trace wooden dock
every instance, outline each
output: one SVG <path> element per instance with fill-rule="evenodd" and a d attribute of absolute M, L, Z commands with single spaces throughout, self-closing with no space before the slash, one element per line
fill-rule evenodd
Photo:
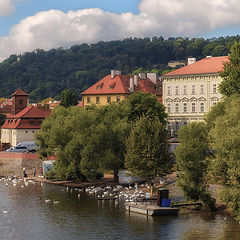
<path fill-rule="evenodd" d="M 162 207 L 155 205 L 150 204 L 134 203 L 127 203 L 125 204 L 125 208 L 129 213 L 132 212 L 142 214 L 149 216 L 169 216 L 178 215 L 179 209 L 177 208 L 166 207 Z"/>

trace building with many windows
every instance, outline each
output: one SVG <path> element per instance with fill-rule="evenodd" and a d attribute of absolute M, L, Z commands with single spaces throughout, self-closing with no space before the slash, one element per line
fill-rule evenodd
<path fill-rule="evenodd" d="M 169 123 L 168 128 L 172 135 L 175 135 L 181 126 L 185 125 L 193 121 L 199 121 L 203 120 L 203 117 L 206 112 L 221 99 L 221 95 L 218 91 L 218 86 L 221 80 L 219 73 L 222 70 L 224 62 L 228 61 L 228 56 L 218 57 L 210 57 L 210 56 L 192 64 L 162 75 L 163 99 L 163 104 L 165 105 L 168 116 Z"/>
<path fill-rule="evenodd" d="M 119 102 L 126 99 L 128 95 L 137 91 L 141 91 L 157 95 L 160 100 L 161 96 L 161 83 L 157 77 L 156 73 L 149 73 L 145 74 L 140 72 L 139 75 L 129 76 L 131 75 L 122 75 L 120 71 L 116 70 L 112 70 L 110 75 L 106 76 L 96 83 L 83 92 L 81 93 L 82 97 L 82 106 L 84 107 L 88 106 L 92 104 L 99 105 L 104 105 L 108 104 L 112 102 Z"/>

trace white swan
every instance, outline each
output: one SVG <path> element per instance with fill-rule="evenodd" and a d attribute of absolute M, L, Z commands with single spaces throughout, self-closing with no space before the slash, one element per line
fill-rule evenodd
<path fill-rule="evenodd" d="M 54 199 L 53 202 L 53 204 L 59 204 L 59 201 L 58 201 Z"/>
<path fill-rule="evenodd" d="M 49 199 L 45 198 L 45 203 L 50 203 L 51 201 L 51 199 Z"/>

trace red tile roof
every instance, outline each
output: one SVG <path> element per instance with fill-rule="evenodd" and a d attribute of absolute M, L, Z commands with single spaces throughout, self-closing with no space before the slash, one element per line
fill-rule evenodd
<path fill-rule="evenodd" d="M 80 94 L 85 95 L 89 95 L 108 94 L 127 94 L 132 93 L 129 91 L 130 83 L 130 78 L 133 78 L 133 76 L 123 75 L 118 75 L 118 74 L 113 78 L 112 79 L 110 74 L 106 76 L 96 83 Z M 134 91 L 141 91 L 156 94 L 155 85 L 149 78 L 142 79 L 138 76 L 138 86 L 134 86 Z"/>
<path fill-rule="evenodd" d="M 39 108 L 31 105 L 29 106 L 28 106 L 17 114 L 15 115 L 7 115 L 7 118 L 5 122 L 1 128 L 4 129 L 39 129 L 43 120 L 50 115 L 51 110 L 49 109 Z"/>
<path fill-rule="evenodd" d="M 228 62 L 229 61 L 228 56 L 223 56 L 221 57 L 208 57 L 198 61 L 192 64 L 178 69 L 168 73 L 164 74 L 163 77 L 166 76 L 184 75 L 199 74 L 212 73 L 216 73 L 220 72 L 223 68 L 224 62 Z"/>
<path fill-rule="evenodd" d="M 20 88 L 16 90 L 11 96 L 27 96 L 30 95 L 26 93 L 21 89 Z"/>

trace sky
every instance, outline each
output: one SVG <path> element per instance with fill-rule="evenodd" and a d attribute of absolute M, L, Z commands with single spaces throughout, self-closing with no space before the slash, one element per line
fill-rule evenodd
<path fill-rule="evenodd" d="M 8 57 L 12 54 L 20 54 L 37 49 L 42 49 L 47 50 L 54 48 L 62 47 L 67 48 L 75 44 L 89 43 L 95 43 L 99 41 L 104 41 L 117 40 L 132 37 L 145 37 L 162 36 L 166 38 L 171 37 L 202 37 L 206 38 L 236 35 L 240 33 L 240 7 L 239 0 L 0 0 L 0 61 Z"/>

